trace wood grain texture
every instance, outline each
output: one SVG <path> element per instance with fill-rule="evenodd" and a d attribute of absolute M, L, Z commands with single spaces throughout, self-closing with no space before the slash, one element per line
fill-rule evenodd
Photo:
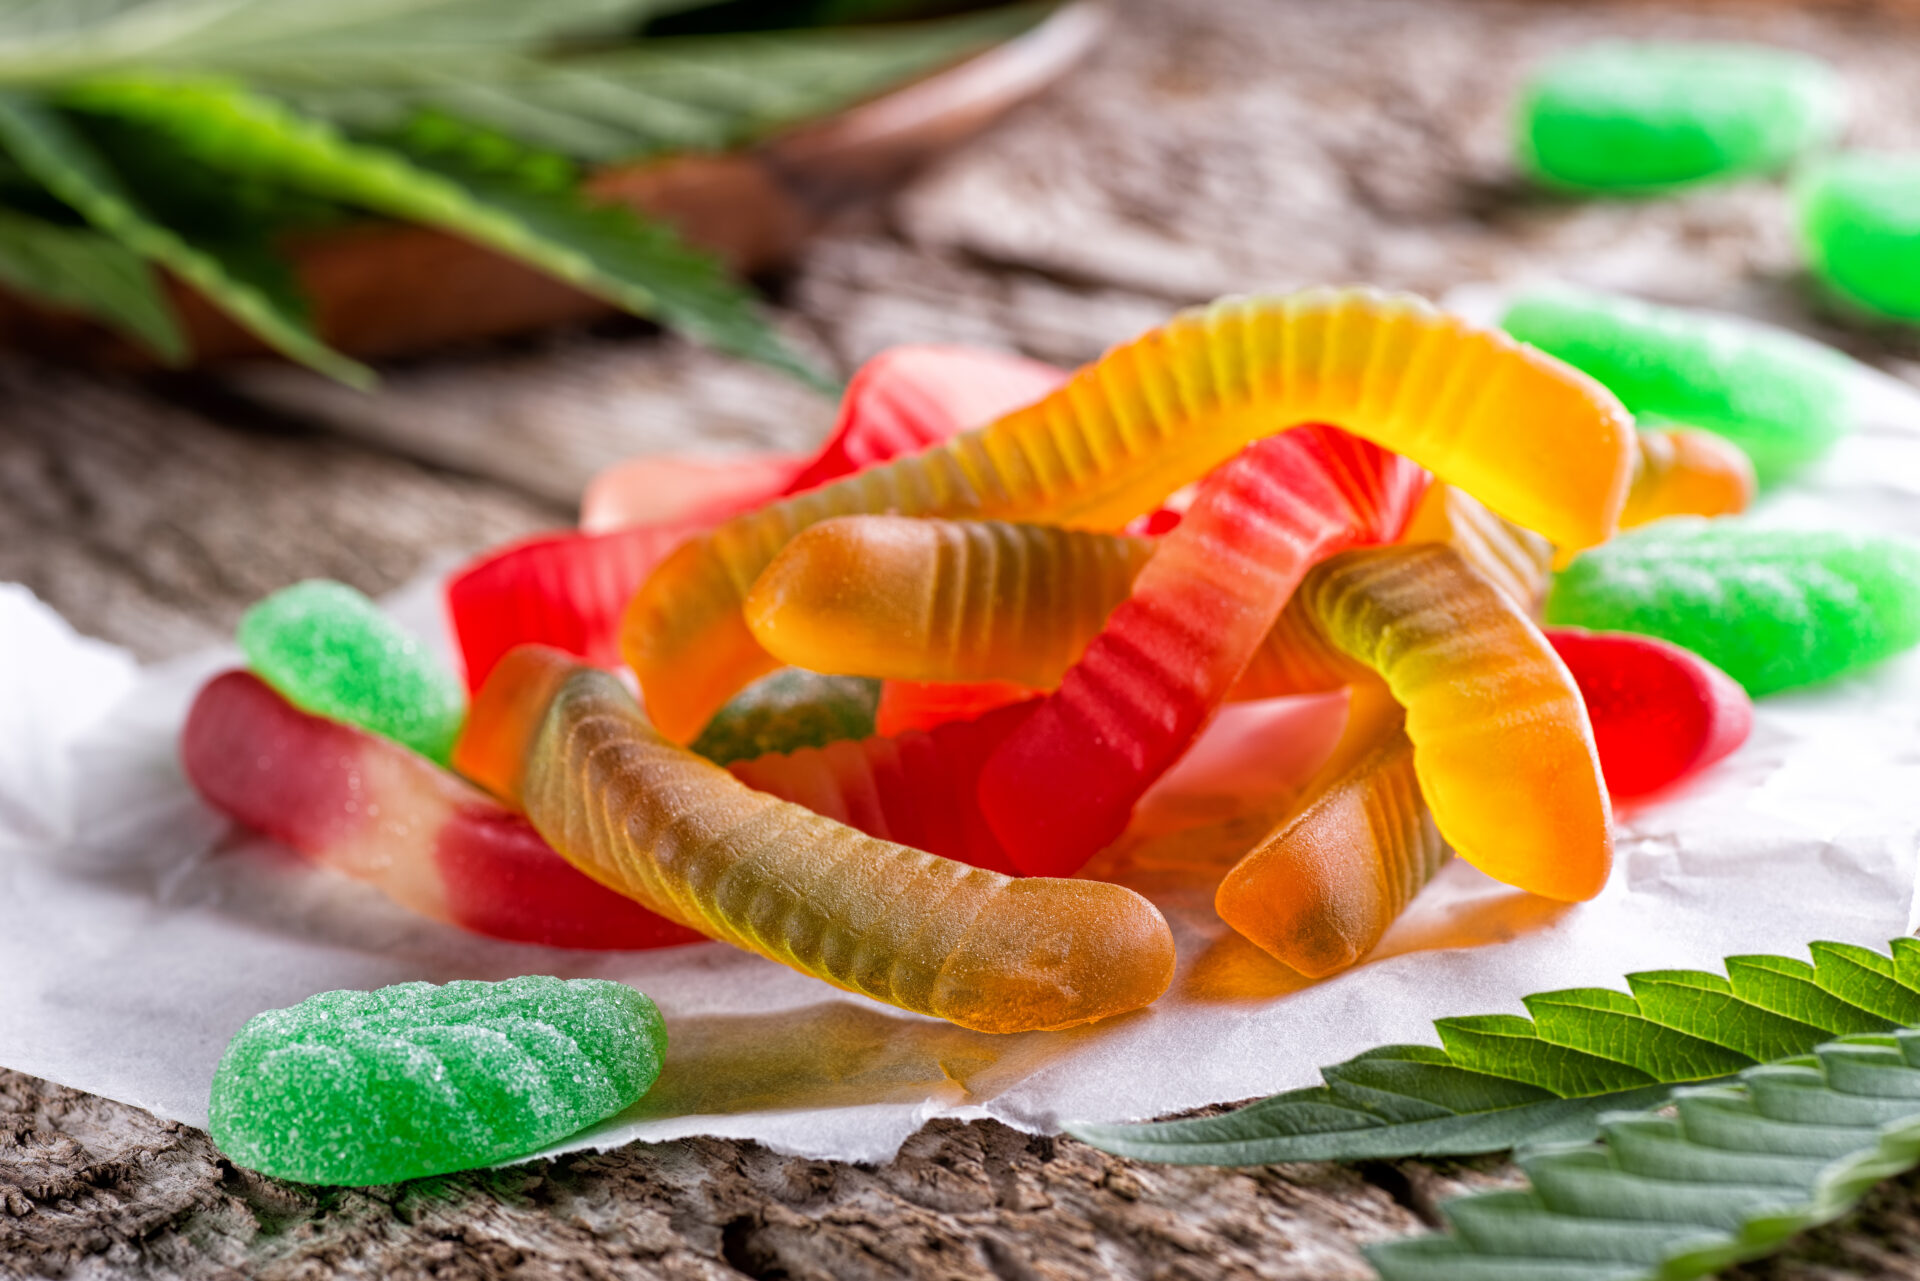
<path fill-rule="evenodd" d="M 1920 31 L 1901 4 L 1584 4 L 1523 0 L 1119 0 L 1115 34 L 1072 79 L 921 179 L 887 209 L 820 242 L 779 292 L 784 322 L 844 370 L 891 342 L 962 340 L 1071 364 L 1215 292 L 1358 280 L 1435 292 L 1461 282 L 1541 272 L 1789 321 L 1902 374 L 1920 367 L 1920 340 L 1829 312 L 1805 285 L 1780 188 L 1751 182 L 1660 201 L 1570 202 L 1526 190 L 1507 163 L 1507 102 L 1532 59 L 1598 34 L 1748 35 L 1811 49 L 1843 64 L 1856 102 L 1854 141 L 1920 147 Z M 990 1123 L 929 1125 L 885 1169 L 785 1158 L 753 1144 L 698 1139 L 368 1191 L 306 1190 L 234 1170 L 198 1132 L 17 1074 L 0 1073 L 0 1277 L 497 1277 L 1361 1278 L 1360 1243 L 1417 1228 L 1450 1191 L 1514 1179 L 1501 1162 L 1298 1165 L 1229 1172 L 1143 1166 Z M 248 601 L 295 578 L 326 573 L 380 591 L 442 558 L 566 518 L 572 477 L 631 450 L 805 449 L 826 428 L 830 408 L 805 392 L 624 323 L 457 351 L 388 368 L 385 389 L 365 399 L 278 370 L 209 381 L 95 375 L 0 358 L 0 578 L 22 578 L 84 629 L 163 657 L 221 638 Z M 1920 1278 L 1919 1177 L 1885 1185 L 1855 1215 L 1730 1278 Z"/>

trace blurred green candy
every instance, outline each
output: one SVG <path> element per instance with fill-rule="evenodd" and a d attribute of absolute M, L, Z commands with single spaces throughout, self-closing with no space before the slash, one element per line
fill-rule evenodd
<path fill-rule="evenodd" d="M 1757 529 L 1742 521 L 1675 518 L 1648 525 L 1581 554 L 1555 579 L 1545 605 L 1546 623 L 1651 635 L 1681 645 L 1720 667 L 1756 697 L 1814 683 L 1883 660 L 1920 642 L 1920 549 L 1899 540 L 1819 530 Z"/>
<path fill-rule="evenodd" d="M 1800 185 L 1798 193 L 1799 226 L 1805 250 L 1815 274 L 1839 295 L 1869 310 L 1903 320 L 1920 320 L 1920 156 L 1862 152 L 1838 156 L 1814 168 Z"/>
<path fill-rule="evenodd" d="M 413 636 L 397 625 L 365 595 L 331 580 L 307 580 L 270 595 L 249 609 L 240 622 L 237 638 L 252 671 L 299 708 L 391 739 L 445 765 L 465 717 L 466 696 L 451 672 Z"/>
<path fill-rule="evenodd" d="M 213 1077 L 209 1129 L 218 1148 L 238 1165 L 297 1182 L 356 1186 L 386 1183 L 485 1165 L 533 1152 L 625 1109 L 649 1089 L 659 1074 L 667 1038 L 658 1010 L 650 999 L 618 982 L 531 976 L 500 982 L 407 983 L 371 991 L 327 991 L 288 1009 L 270 1010 L 250 1020 L 229 1045 Z"/>
<path fill-rule="evenodd" d="M 1751 457 L 1761 485 L 1776 483 L 1823 455 L 1849 427 L 1848 384 L 1852 367 L 1837 352 L 1791 333 L 1613 296 L 1558 289 L 1524 294 L 1510 304 L 1500 323 L 1510 334 L 1584 371 L 1613 391 L 1639 417 L 1714 431 L 1737 444 Z"/>
<path fill-rule="evenodd" d="M 1593 191 L 1654 191 L 1721 177 L 1772 171 L 1835 135 L 1843 109 L 1838 77 L 1818 60 L 1776 48 L 1729 44 L 1607 42 L 1579 48 L 1540 69 L 1523 90 L 1517 124 L 1521 166 L 1549 185 Z"/>

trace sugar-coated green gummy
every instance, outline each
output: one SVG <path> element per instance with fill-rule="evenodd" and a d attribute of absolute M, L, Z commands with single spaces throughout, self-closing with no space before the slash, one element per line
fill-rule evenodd
<path fill-rule="evenodd" d="M 1721 667 L 1755 696 L 1814 683 L 1889 657 L 1920 642 L 1920 547 L 1900 540 L 1828 531 L 1757 529 L 1743 521 L 1679 518 L 1654 523 L 1581 554 L 1555 579 L 1545 604 L 1545 620 L 1551 624 L 1648 634 L 1682 645 Z"/>
<path fill-rule="evenodd" d="M 466 713 L 466 698 L 457 679 L 415 638 L 391 620 L 367 597 L 342 583 L 310 579 L 269 595 L 249 609 L 240 622 L 237 638 L 251 669 L 297 707 L 395 740 L 443 764 L 447 762 Z"/>
<path fill-rule="evenodd" d="M 218 1148 L 238 1165 L 297 1182 L 344 1185 L 382 1184 L 489 1164 L 533 1152 L 625 1109 L 646 1092 L 658 1076 L 666 1044 L 665 1028 L 654 1002 L 627 986 L 611 981 L 530 976 L 499 982 L 408 983 L 372 991 L 333 991 L 251 1018 L 229 1045 L 215 1073 L 210 1100 L 210 1131 Z"/>
<path fill-rule="evenodd" d="M 1501 324 L 1510 334 L 1584 371 L 1613 391 L 1639 417 L 1710 430 L 1725 436 L 1749 454 L 1762 485 L 1776 483 L 1823 455 L 1848 428 L 1850 363 L 1837 352 L 1795 334 L 1621 297 L 1558 288 L 1524 294 L 1509 304 Z"/>
<path fill-rule="evenodd" d="M 774 752 L 789 752 L 844 739 L 858 739 L 874 735 L 881 682 L 863 677 L 824 675 L 797 668 L 785 668 L 751 684 L 719 710 L 691 745 L 691 750 L 721 765 Z"/>
<path fill-rule="evenodd" d="M 1838 77 L 1820 61 L 1780 49 L 1752 45 L 1606 42 L 1580 48 L 1540 69 L 1523 90 L 1517 127 L 1520 161 L 1532 174 L 1552 185 L 1600 191 L 1652 191 L 1715 178 L 1774 170 L 1835 134 L 1842 113 Z"/>
<path fill-rule="evenodd" d="M 1920 156 L 1854 153 L 1833 158 L 1812 170 L 1798 187 L 1798 212 L 1801 237 L 1815 275 L 1838 294 L 1871 311 L 1905 320 L 1920 320 Z"/>

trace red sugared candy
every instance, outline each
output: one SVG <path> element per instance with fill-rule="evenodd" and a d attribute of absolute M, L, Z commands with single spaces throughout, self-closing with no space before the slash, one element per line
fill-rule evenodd
<path fill-rule="evenodd" d="M 574 948 L 641 949 L 698 941 L 703 935 L 653 913 L 597 883 L 562 860 L 528 822 L 468 783 L 400 745 L 349 726 L 296 710 L 252 673 L 234 670 L 217 677 L 199 692 L 182 731 L 179 756 L 190 782 L 212 807 L 327 867 L 373 884 L 397 902 L 424 915 L 503 940 Z"/>
<path fill-rule="evenodd" d="M 1576 628 L 1546 628 L 1544 633 L 1568 668 L 1585 699 L 1605 780 L 1613 798 L 1644 796 L 1699 771 L 1728 755 L 1748 737 L 1752 722 L 1751 702 L 1742 688 L 1716 666 L 1681 646 L 1643 635 L 1590 632 Z"/>

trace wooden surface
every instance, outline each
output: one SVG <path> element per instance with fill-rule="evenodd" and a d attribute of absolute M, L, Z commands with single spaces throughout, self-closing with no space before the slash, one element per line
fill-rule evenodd
<path fill-rule="evenodd" d="M 1787 320 L 1903 374 L 1920 348 L 1912 336 L 1839 321 L 1813 300 L 1797 268 L 1786 201 L 1776 185 L 1745 184 L 1662 202 L 1579 204 L 1539 195 L 1516 181 L 1507 162 L 1507 103 L 1528 62 L 1557 47 L 1604 33 L 1755 35 L 1831 55 L 1856 93 L 1855 141 L 1920 146 L 1920 26 L 1874 7 L 1559 5 L 1539 0 L 1126 0 L 1110 40 L 1070 81 L 916 184 L 879 217 L 828 238 L 779 289 L 784 325 L 844 369 L 890 342 L 948 340 L 996 344 L 1061 362 L 1079 361 L 1184 304 L 1224 292 L 1357 279 L 1437 293 L 1456 283 L 1539 271 Z M 306 1190 L 235 1171 L 198 1134 L 127 1107 L 0 1071 L 0 1276 L 273 1277 L 1360 1277 L 1359 1244 L 1432 1222 L 1434 1200 L 1454 1187 L 1512 1178 L 1499 1161 L 1193 1170 L 1142 1166 L 993 1124 L 933 1124 L 884 1169 L 785 1158 L 748 1143 L 698 1140 L 368 1191 Z M 831 408 L 781 380 L 618 323 L 390 367 L 383 392 L 364 398 L 283 369 L 257 369 L 223 380 L 105 376 L 0 358 L 0 579 L 22 579 L 82 628 L 158 658 L 220 639 L 252 598 L 298 577 L 329 574 L 374 592 L 506 536 L 570 520 L 569 497 L 595 466 L 638 450 L 804 448 L 824 430 Z M 1861 1215 L 1803 1239 L 1747 1278 L 1920 1277 L 1920 1222 L 1911 1179 L 1881 1188 Z"/>

